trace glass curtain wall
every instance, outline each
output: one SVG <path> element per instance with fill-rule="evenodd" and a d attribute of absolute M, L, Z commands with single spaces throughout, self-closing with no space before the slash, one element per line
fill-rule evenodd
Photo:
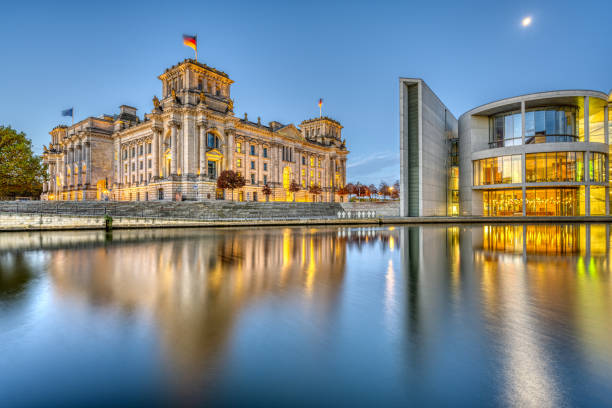
<path fill-rule="evenodd" d="M 590 185 L 590 211 L 591 215 L 606 215 L 605 206 L 605 186 L 598 186 Z"/>
<path fill-rule="evenodd" d="M 550 152 L 548 153 L 534 153 L 525 155 L 526 169 L 526 182 L 579 182 L 584 181 L 584 152 Z"/>
<path fill-rule="evenodd" d="M 473 161 L 473 186 L 497 184 L 510 184 L 522 182 L 522 159 L 521 155 L 510 155 Z"/>
<path fill-rule="evenodd" d="M 522 125 L 521 112 L 516 113 L 506 114 L 492 117 L 490 123 L 490 134 L 489 147 L 492 148 L 509 146 L 522 145 Z"/>
<path fill-rule="evenodd" d="M 555 107 L 557 108 L 542 110 L 533 110 L 525 112 L 525 144 L 560 142 L 571 142 L 576 141 L 577 137 L 576 126 L 576 108 L 570 107 Z"/>
<path fill-rule="evenodd" d="M 526 191 L 526 216 L 573 216 L 584 215 L 584 185 L 576 188 L 528 188 Z"/>
<path fill-rule="evenodd" d="M 501 189 L 499 190 L 491 190 L 483 192 L 483 216 L 522 216 L 522 189 Z"/>
<path fill-rule="evenodd" d="M 605 143 L 605 131 L 604 110 L 605 104 L 599 100 L 595 98 L 589 98 L 589 142 Z"/>
<path fill-rule="evenodd" d="M 589 176 L 591 181 L 596 182 L 605 182 L 605 155 L 601 153 L 593 152 L 590 154 L 589 169 Z"/>

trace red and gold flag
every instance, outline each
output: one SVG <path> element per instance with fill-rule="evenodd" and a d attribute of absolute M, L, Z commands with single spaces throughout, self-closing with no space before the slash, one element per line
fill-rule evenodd
<path fill-rule="evenodd" d="M 190 47 L 195 50 L 197 51 L 197 36 L 185 35 L 184 33 L 183 37 L 183 41 L 184 45 Z"/>

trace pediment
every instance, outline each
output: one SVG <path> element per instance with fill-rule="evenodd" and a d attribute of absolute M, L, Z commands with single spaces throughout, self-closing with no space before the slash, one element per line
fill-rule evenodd
<path fill-rule="evenodd" d="M 222 159 L 223 157 L 223 155 L 220 150 L 219 150 L 215 148 L 214 149 L 208 150 L 206 153 L 207 158 L 214 159 Z"/>
<path fill-rule="evenodd" d="M 278 129 L 275 133 L 277 133 L 286 137 L 293 139 L 299 140 L 303 140 L 304 139 L 300 130 L 296 128 L 296 126 L 292 124 L 288 124 L 290 125 L 285 126 L 282 128 Z"/>

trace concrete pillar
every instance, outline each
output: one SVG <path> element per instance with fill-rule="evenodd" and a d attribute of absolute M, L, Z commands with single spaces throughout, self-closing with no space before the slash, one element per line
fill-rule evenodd
<path fill-rule="evenodd" d="M 609 122 L 609 107 L 605 105 L 604 110 L 604 131 L 605 143 L 609 145 L 609 127 L 610 129 Z"/>
<path fill-rule="evenodd" d="M 522 152 L 521 159 L 522 163 L 521 167 L 522 187 L 522 215 L 526 217 L 526 205 L 527 207 L 526 198 L 526 185 L 525 187 L 526 179 L 526 154 Z M 524 138 L 524 118 L 523 120 L 523 140 Z"/>
<path fill-rule="evenodd" d="M 585 95 L 584 100 L 584 142 L 589 142 L 589 97 Z"/>
<path fill-rule="evenodd" d="M 171 125 L 171 174 L 176 176 L 177 172 L 177 156 L 178 152 L 177 145 L 177 126 L 174 122 Z"/>
<path fill-rule="evenodd" d="M 521 124 L 522 140 L 521 144 L 524 145 L 525 143 L 525 122 L 526 124 L 525 117 L 525 101 L 521 101 L 521 119 L 522 123 Z M 524 156 L 523 154 L 523 158 L 524 160 Z M 523 167 L 524 169 L 524 164 Z"/>

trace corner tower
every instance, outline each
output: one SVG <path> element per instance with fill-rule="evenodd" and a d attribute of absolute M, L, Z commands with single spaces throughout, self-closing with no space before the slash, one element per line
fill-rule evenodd
<path fill-rule="evenodd" d="M 327 146 L 342 147 L 345 143 L 341 138 L 341 133 L 343 128 L 339 122 L 328 117 L 318 117 L 320 118 L 309 119 L 302 122 L 300 126 L 302 133 L 305 139 L 311 142 L 315 142 Z"/>

